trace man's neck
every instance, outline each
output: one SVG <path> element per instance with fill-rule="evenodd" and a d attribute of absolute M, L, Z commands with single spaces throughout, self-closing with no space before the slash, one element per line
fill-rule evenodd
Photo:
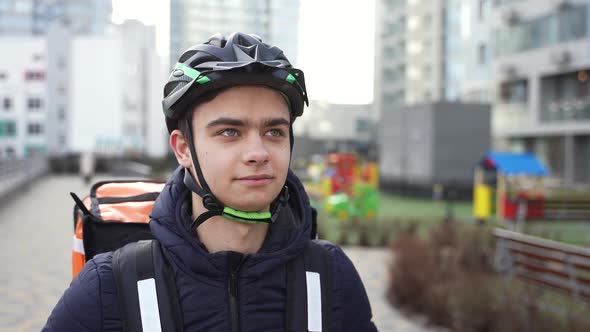
<path fill-rule="evenodd" d="M 198 238 L 205 246 L 210 253 L 222 251 L 233 251 L 248 254 L 256 253 L 262 245 L 266 236 L 268 229 L 268 224 L 247 224 L 234 221 L 227 219 L 222 216 L 215 216 L 210 218 L 198 227 L 196 231 Z M 193 220 L 207 210 L 203 207 L 201 197 L 193 193 L 192 196 L 192 203 L 193 209 L 192 216 Z"/>

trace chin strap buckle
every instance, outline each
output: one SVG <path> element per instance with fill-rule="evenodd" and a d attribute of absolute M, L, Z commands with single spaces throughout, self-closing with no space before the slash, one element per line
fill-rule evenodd
<path fill-rule="evenodd" d="M 203 195 L 202 198 L 203 205 L 206 209 L 211 211 L 218 210 L 223 210 L 223 207 L 219 204 L 218 200 L 211 194 L 210 193 Z"/>

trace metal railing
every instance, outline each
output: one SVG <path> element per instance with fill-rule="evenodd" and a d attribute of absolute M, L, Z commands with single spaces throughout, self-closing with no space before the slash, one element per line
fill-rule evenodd
<path fill-rule="evenodd" d="M 13 160 L 0 160 L 0 200 L 2 200 L 8 195 L 28 185 L 40 176 L 46 174 L 49 170 L 47 158 L 43 157 L 30 157 L 32 158 Z"/>

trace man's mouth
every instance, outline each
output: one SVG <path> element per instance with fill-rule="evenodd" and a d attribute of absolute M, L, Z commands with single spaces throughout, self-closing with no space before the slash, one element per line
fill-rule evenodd
<path fill-rule="evenodd" d="M 273 176 L 266 174 L 258 174 L 256 175 L 252 175 L 238 178 L 237 180 L 241 183 L 245 185 L 252 186 L 258 186 L 265 185 L 271 182 L 274 178 Z"/>

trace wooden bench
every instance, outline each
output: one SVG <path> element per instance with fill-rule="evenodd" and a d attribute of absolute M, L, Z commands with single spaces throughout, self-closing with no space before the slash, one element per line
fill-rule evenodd
<path fill-rule="evenodd" d="M 548 290 L 555 291 L 585 302 L 590 303 L 590 248 L 578 247 L 502 229 L 496 228 L 493 233 L 497 240 L 495 259 L 495 265 L 498 272 L 517 278 L 525 282 L 534 284 Z"/>

